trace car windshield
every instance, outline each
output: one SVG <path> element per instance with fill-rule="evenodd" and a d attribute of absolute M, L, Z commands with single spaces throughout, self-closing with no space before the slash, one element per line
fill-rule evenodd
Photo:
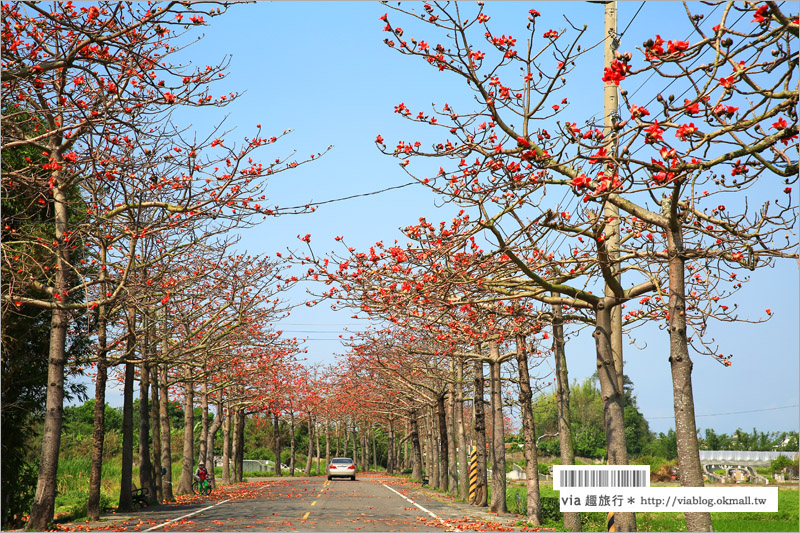
<path fill-rule="evenodd" d="M 350 459 L 344 458 L 333 458 L 331 462 L 335 464 L 351 464 L 354 462 Z"/>

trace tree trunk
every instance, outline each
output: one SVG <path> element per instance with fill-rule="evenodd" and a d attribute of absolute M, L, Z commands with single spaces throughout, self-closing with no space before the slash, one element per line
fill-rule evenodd
<path fill-rule="evenodd" d="M 474 389 L 473 412 L 475 439 L 475 444 L 477 451 L 477 480 L 474 498 L 471 502 L 474 505 L 484 507 L 488 506 L 488 483 L 487 464 L 486 431 L 484 405 L 484 384 L 483 363 L 477 358 L 474 363 Z"/>
<path fill-rule="evenodd" d="M 93 416 L 93 441 L 89 483 L 89 492 L 87 506 L 87 516 L 90 521 L 97 521 L 100 517 L 100 505 L 103 453 L 105 433 L 104 419 L 107 376 L 107 328 L 106 305 L 100 305 L 98 313 L 98 328 L 97 332 L 98 354 L 98 359 L 96 367 L 95 388 L 95 400 Z M 102 270 L 100 274 L 102 282 L 106 270 Z M 101 283 L 101 290 L 105 293 L 105 285 Z"/>
<path fill-rule="evenodd" d="M 316 471 L 317 475 L 321 475 L 321 463 L 320 465 L 321 455 L 320 432 L 318 427 L 315 427 L 316 452 Z"/>
<path fill-rule="evenodd" d="M 162 366 L 161 379 L 159 383 L 161 401 L 159 406 L 162 441 L 162 448 L 161 457 L 162 467 L 166 469 L 165 478 L 162 482 L 163 497 L 164 501 L 174 501 L 175 498 L 173 489 L 171 431 L 170 421 L 168 409 L 169 402 L 168 389 L 168 368 L 166 363 Z"/>
<path fill-rule="evenodd" d="M 378 470 L 378 460 L 377 437 L 377 428 L 374 426 L 371 427 L 372 441 L 372 462 L 374 467 L 374 471 L 377 472 Z"/>
<path fill-rule="evenodd" d="M 208 470 L 208 459 L 207 440 L 209 429 L 209 403 L 208 374 L 204 366 L 203 373 L 203 381 L 200 389 L 201 417 L 200 423 L 201 429 L 198 445 L 198 463 L 205 463 Z"/>
<path fill-rule="evenodd" d="M 413 468 L 413 453 L 409 452 L 410 445 L 409 440 L 406 440 L 403 445 L 403 470 L 408 470 Z M 408 422 L 407 427 L 408 434 L 410 440 L 411 431 L 410 427 L 410 422 Z"/>
<path fill-rule="evenodd" d="M 518 371 L 519 375 L 519 400 L 521 412 L 524 446 L 527 498 L 526 512 L 528 521 L 535 526 L 541 526 L 541 517 L 540 494 L 538 464 L 538 456 L 536 444 L 536 433 L 532 407 L 532 392 L 528 367 L 528 358 L 525 340 L 521 334 L 516 337 Z"/>
<path fill-rule="evenodd" d="M 557 391 L 558 431 L 561 461 L 561 465 L 574 465 L 574 445 L 571 431 L 570 392 L 567 366 L 565 355 L 565 347 L 562 309 L 560 304 L 553 304 L 552 309 L 553 319 L 552 323 L 553 329 L 553 348 L 555 360 Z M 580 512 L 565 512 L 563 516 L 565 529 L 574 532 L 582 531 Z"/>
<path fill-rule="evenodd" d="M 375 472 L 379 471 L 378 470 L 378 426 L 372 426 L 372 466 L 375 467 Z"/>
<path fill-rule="evenodd" d="M 448 448 L 447 461 L 448 483 L 448 493 L 454 496 L 458 496 L 458 470 L 456 448 L 457 448 L 455 432 L 455 383 L 451 380 L 448 384 L 448 390 L 445 407 L 447 418 L 447 434 Z M 454 362 L 451 360 L 450 365 L 451 374 L 454 374 Z"/>
<path fill-rule="evenodd" d="M 362 425 L 359 429 L 360 462 L 360 470 L 363 472 L 368 470 L 369 448 L 369 443 L 367 431 Z"/>
<path fill-rule="evenodd" d="M 352 439 L 352 449 L 353 451 L 352 456 L 354 463 L 358 464 L 359 460 L 359 454 L 361 450 L 359 450 L 359 441 L 358 443 L 359 435 L 357 426 L 354 422 L 352 429 L 351 435 Z"/>
<path fill-rule="evenodd" d="M 133 400 L 134 378 L 134 365 L 130 361 L 134 358 L 136 342 L 135 327 L 135 309 L 128 309 L 127 325 L 128 329 L 127 338 L 126 355 L 125 372 L 123 398 L 122 447 L 121 488 L 117 512 L 126 512 L 132 510 L 132 497 L 131 490 L 133 483 L 132 471 L 133 465 Z"/>
<path fill-rule="evenodd" d="M 438 459 L 439 481 L 439 488 L 443 490 L 447 491 L 449 487 L 449 479 L 448 475 L 449 457 L 448 434 L 447 427 L 445 394 L 441 393 L 437 398 L 437 410 L 438 430 L 439 450 Z"/>
<path fill-rule="evenodd" d="M 411 481 L 422 481 L 423 476 L 422 465 L 422 450 L 420 441 L 418 420 L 417 413 L 417 409 L 412 409 L 410 415 L 410 426 L 411 444 L 413 451 L 413 463 L 411 477 Z"/>
<path fill-rule="evenodd" d="M 358 464 L 358 429 L 355 423 L 353 423 L 353 431 L 349 434 L 353 439 L 353 462 Z M 347 431 L 347 427 L 345 425 L 345 431 Z"/>
<path fill-rule="evenodd" d="M 27 530 L 44 531 L 53 519 L 57 486 L 57 470 L 63 421 L 64 379 L 64 368 L 66 360 L 66 341 L 69 322 L 69 311 L 53 309 L 51 313 L 50 341 L 48 359 L 47 389 L 42 444 L 36 490 Z M 69 259 L 68 243 L 63 239 L 68 223 L 68 215 L 66 192 L 56 180 L 53 189 L 53 206 L 55 218 L 55 238 L 59 243 L 54 288 L 56 294 L 66 294 L 68 285 Z"/>
<path fill-rule="evenodd" d="M 186 382 L 184 386 L 184 407 L 183 453 L 182 460 L 181 475 L 176 493 L 180 495 L 192 493 L 192 489 L 194 458 L 194 437 L 193 433 L 194 427 L 194 394 L 191 369 L 187 369 L 186 374 Z"/>
<path fill-rule="evenodd" d="M 139 412 L 139 479 L 140 487 L 144 489 L 151 499 L 155 497 L 156 494 L 152 462 L 150 456 L 150 416 L 149 393 L 150 382 L 149 377 L 149 366 L 146 360 L 147 345 L 143 351 L 143 359 L 140 367 Z"/>
<path fill-rule="evenodd" d="M 216 488 L 216 477 L 214 471 L 215 459 L 214 446 L 216 433 L 218 432 L 223 423 L 224 416 L 223 401 L 223 392 L 221 388 L 218 392 L 218 398 L 216 404 L 216 415 L 208 430 L 206 438 L 206 458 L 208 474 L 208 482 L 212 488 Z"/>
<path fill-rule="evenodd" d="M 465 431 L 463 412 L 464 408 L 464 390 L 463 386 L 464 372 L 464 363 L 463 359 L 459 358 L 456 365 L 457 373 L 457 378 L 455 404 L 454 414 L 455 422 L 455 430 L 458 449 L 458 464 L 459 498 L 463 501 L 467 501 L 469 496 L 469 475 L 467 441 Z"/>
<path fill-rule="evenodd" d="M 429 484 L 435 489 L 441 488 L 440 484 L 439 469 L 439 459 L 438 444 L 436 434 L 437 433 L 435 421 L 434 410 L 432 406 L 428 406 L 428 410 L 426 424 L 428 445 L 427 447 L 428 451 L 427 455 L 429 468 L 426 476 L 429 478 Z"/>
<path fill-rule="evenodd" d="M 228 408 L 223 421 L 223 457 L 222 478 L 223 484 L 227 485 L 231 483 L 230 460 L 231 460 L 231 419 L 232 413 L 230 407 Z"/>
<path fill-rule="evenodd" d="M 242 421 L 239 415 L 241 407 L 234 407 L 231 413 L 233 420 L 233 437 L 232 441 L 233 457 L 233 467 L 234 467 L 232 475 L 234 483 L 241 483 L 243 480 L 243 450 L 241 446 L 241 436 L 244 430 Z"/>
<path fill-rule="evenodd" d="M 237 482 L 244 482 L 243 472 L 244 446 L 245 436 L 244 438 L 246 421 L 244 408 L 239 408 L 236 413 L 236 417 L 238 432 L 235 433 L 237 453 L 235 467 L 235 474 Z"/>
<path fill-rule="evenodd" d="M 314 429 L 311 416 L 309 413 L 308 420 L 308 438 L 307 455 L 307 459 L 305 468 L 304 473 L 305 476 L 310 476 L 311 472 L 313 457 L 313 443 Z"/>
<path fill-rule="evenodd" d="M 680 485 L 684 487 L 700 487 L 704 486 L 698 448 L 691 373 L 693 365 L 689 352 L 686 327 L 685 278 L 685 262 L 683 256 L 683 244 L 678 223 L 674 223 L 668 232 L 669 292 L 669 308 L 670 361 L 673 389 L 673 397 Z M 685 513 L 687 531 L 713 531 L 710 512 Z"/>
<path fill-rule="evenodd" d="M 289 475 L 290 477 L 294 477 L 296 458 L 295 426 L 294 423 L 294 413 L 291 409 L 289 413 L 290 417 L 290 452 Z"/>
<path fill-rule="evenodd" d="M 492 467 L 493 471 L 492 478 L 492 490 L 490 508 L 491 512 L 502 513 L 507 513 L 506 494 L 504 427 L 501 390 L 501 368 L 499 348 L 496 342 L 490 342 L 489 347 L 492 360 L 490 364 L 490 374 L 491 404 L 493 432 L 492 440 L 493 446 Z"/>
<path fill-rule="evenodd" d="M 369 471 L 370 456 L 369 437 L 369 433 L 366 427 L 362 426 L 361 431 L 361 443 L 362 451 L 361 455 L 362 463 L 362 471 Z"/>
<path fill-rule="evenodd" d="M 389 417 L 389 429 L 387 441 L 387 459 L 386 468 L 387 474 L 391 475 L 394 474 L 395 466 L 395 436 L 394 419 L 391 417 Z"/>
<path fill-rule="evenodd" d="M 330 464 L 331 458 L 330 435 L 330 428 L 329 421 L 326 420 L 325 425 L 325 442 L 326 440 L 325 448 L 326 468 Z M 337 440 L 338 442 L 338 437 Z"/>
<path fill-rule="evenodd" d="M 159 365 L 156 363 L 151 365 L 151 369 L 150 373 L 152 386 L 151 409 L 150 417 L 152 422 L 152 431 L 153 469 L 155 476 L 154 480 L 156 489 L 155 497 L 157 502 L 162 502 L 164 497 L 163 488 L 163 478 L 161 470 L 162 466 L 161 457 L 162 453 L 161 448 L 160 400 L 159 391 L 160 376 L 159 375 Z"/>
<path fill-rule="evenodd" d="M 623 392 L 619 387 L 611 344 L 611 319 L 610 306 L 604 301 L 598 304 L 596 310 L 596 328 L 593 334 L 596 342 L 597 366 L 601 390 L 601 397 L 603 401 L 608 464 L 613 465 L 628 465 L 624 428 Z M 615 525 L 617 531 L 636 531 L 635 513 L 615 513 Z"/>
<path fill-rule="evenodd" d="M 280 420 L 277 413 L 273 413 L 273 449 L 275 457 L 275 474 L 280 477 L 282 476 L 281 463 L 281 448 L 280 429 L 279 424 Z"/>

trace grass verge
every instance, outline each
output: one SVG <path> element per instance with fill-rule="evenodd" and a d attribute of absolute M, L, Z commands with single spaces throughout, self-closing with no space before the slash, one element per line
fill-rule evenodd
<path fill-rule="evenodd" d="M 714 530 L 720 532 L 797 532 L 800 518 L 798 498 L 800 494 L 796 487 L 779 487 L 778 512 L 772 513 L 747 513 L 715 512 L 711 513 Z M 637 513 L 637 527 L 640 532 L 685 532 L 686 528 L 683 513 Z M 559 492 L 552 489 L 552 485 L 543 483 L 540 487 L 543 515 L 543 526 L 564 532 L 562 513 L 558 509 L 558 500 Z M 583 531 L 605 531 L 606 513 L 582 513 L 582 521 Z M 527 495 L 525 485 L 521 486 L 510 486 L 507 490 L 507 503 L 509 511 L 516 511 L 517 493 L 524 509 Z"/>

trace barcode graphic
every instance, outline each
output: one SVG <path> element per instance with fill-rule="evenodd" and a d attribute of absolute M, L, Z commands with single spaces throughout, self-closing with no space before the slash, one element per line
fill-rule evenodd
<path fill-rule="evenodd" d="M 649 487 L 649 466 L 645 465 L 626 466 L 604 465 L 596 466 L 558 466 L 554 468 L 554 489 L 567 488 L 630 488 Z"/>

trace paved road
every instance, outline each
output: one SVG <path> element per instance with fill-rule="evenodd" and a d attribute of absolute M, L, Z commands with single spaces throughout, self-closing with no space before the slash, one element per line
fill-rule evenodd
<path fill-rule="evenodd" d="M 472 529 L 480 522 L 480 529 L 484 529 L 484 522 L 489 516 L 462 504 L 454 504 L 445 497 L 426 491 L 401 479 L 373 474 L 361 474 L 357 481 L 341 480 L 328 481 L 323 477 L 299 478 L 273 478 L 221 488 L 211 496 L 182 498 L 175 504 L 158 506 L 128 514 L 110 515 L 100 522 L 88 524 L 63 524 L 59 529 L 77 531 L 117 530 L 122 531 L 277 531 L 317 532 L 322 531 L 433 531 Z M 506 527 L 511 516 L 501 520 L 492 517 Z"/>

